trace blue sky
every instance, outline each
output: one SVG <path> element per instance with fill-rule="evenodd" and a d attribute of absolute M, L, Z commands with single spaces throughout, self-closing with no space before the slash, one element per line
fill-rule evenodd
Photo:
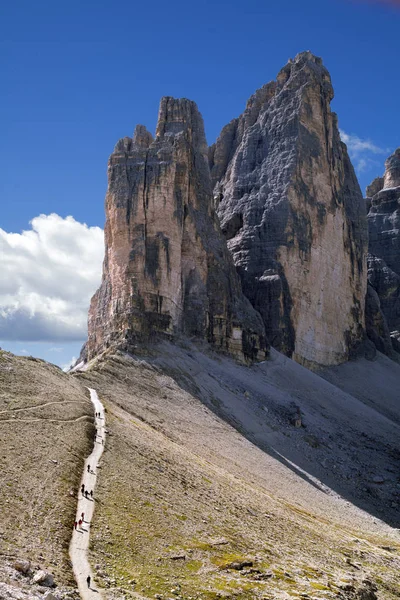
<path fill-rule="evenodd" d="M 30 229 L 29 221 L 41 214 L 72 215 L 77 222 L 93 227 L 103 227 L 107 158 L 119 138 L 132 133 L 136 123 L 143 123 L 154 132 L 159 100 L 162 95 L 183 96 L 196 101 L 204 117 L 208 142 L 212 143 L 225 123 L 242 112 L 247 98 L 261 85 L 272 79 L 289 58 L 304 50 L 309 50 L 322 57 L 331 74 L 335 91 L 332 107 L 338 113 L 340 126 L 349 136 L 362 188 L 375 176 L 381 174 L 385 157 L 400 144 L 398 121 L 400 80 L 398 76 L 400 9 L 391 3 L 340 0 L 269 2 L 256 0 L 223 2 L 136 2 L 121 0 L 115 4 L 101 0 L 80 2 L 17 1 L 3 4 L 0 9 L 1 70 L 2 74 L 0 159 L 2 166 L 0 228 L 9 233 Z M 39 347 L 15 340 L 2 340 L 1 347 L 41 354 L 51 360 L 51 355 L 60 364 L 80 346 L 80 341 L 68 341 L 68 349 L 50 353 L 50 347 L 64 348 L 62 341 L 41 340 Z"/>

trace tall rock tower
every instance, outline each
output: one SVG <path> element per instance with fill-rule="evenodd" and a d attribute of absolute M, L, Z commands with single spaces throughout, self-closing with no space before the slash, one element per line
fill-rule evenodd
<path fill-rule="evenodd" d="M 375 322 L 379 312 L 376 307 L 378 303 L 386 321 L 388 330 L 393 333 L 392 341 L 396 349 L 400 352 L 400 191 L 400 147 L 385 162 L 385 176 L 375 179 L 367 189 L 367 196 L 369 235 L 368 282 L 375 292 L 370 291 L 371 300 L 368 304 L 369 312 L 368 316 L 376 314 L 373 323 L 378 332 L 382 342 L 387 337 L 383 327 L 377 328 Z M 385 352 L 385 347 L 378 344 L 378 348 Z"/>
<path fill-rule="evenodd" d="M 137 126 L 133 138 L 124 138 L 118 142 L 109 160 L 106 202 L 105 251 L 102 284 L 92 299 L 89 315 L 89 332 L 86 350 L 88 360 L 110 346 L 132 349 L 139 343 L 146 343 L 157 334 L 172 337 L 180 333 L 199 338 L 245 362 L 264 359 L 266 355 L 265 329 L 261 318 L 242 293 L 240 282 L 213 209 L 212 190 L 203 121 L 195 103 L 188 100 L 166 97 L 161 100 L 155 140 L 143 126 Z"/>
<path fill-rule="evenodd" d="M 336 116 L 330 109 L 333 91 L 329 74 L 320 59 L 305 51 L 288 63 L 279 73 L 276 80 L 265 85 L 250 98 L 243 114 L 225 126 L 209 153 L 215 200 L 222 227 L 242 282 L 243 290 L 265 322 L 267 337 L 274 346 L 306 365 L 333 365 L 345 361 L 364 336 L 365 318 L 367 227 L 364 201 L 345 146 L 340 140 Z"/>

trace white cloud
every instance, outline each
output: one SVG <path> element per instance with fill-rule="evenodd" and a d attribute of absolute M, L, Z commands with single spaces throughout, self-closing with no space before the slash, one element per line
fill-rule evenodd
<path fill-rule="evenodd" d="M 61 366 L 62 370 L 65 372 L 66 372 L 76 363 L 77 359 L 74 355 L 71 360 L 67 363 Z"/>
<path fill-rule="evenodd" d="M 87 315 L 90 299 L 100 283 L 102 262 L 104 253 L 103 231 L 98 227 L 90 227 L 77 221 L 71 216 L 63 218 L 55 214 L 37 216 L 31 222 L 31 229 L 18 233 L 8 233 L 0 228 L 1 279 L 0 284 L 0 339 L 7 340 L 40 341 L 62 341 L 85 340 L 87 332 Z"/>
<path fill-rule="evenodd" d="M 390 153 L 390 149 L 382 148 L 378 146 L 370 140 L 366 139 L 362 139 L 356 135 L 352 134 L 348 134 L 344 131 L 340 129 L 340 135 L 341 139 L 346 145 L 348 149 L 349 155 L 354 164 L 356 172 L 359 174 L 369 170 L 370 169 L 376 169 L 380 166 L 382 162 L 371 156 L 377 157 L 379 155 L 386 156 Z"/>
<path fill-rule="evenodd" d="M 364 158 L 360 158 L 356 163 L 356 170 L 360 173 L 361 173 L 367 170 L 370 165 L 368 160 Z"/>
<path fill-rule="evenodd" d="M 340 136 L 342 140 L 347 146 L 349 153 L 352 158 L 366 152 L 376 154 L 386 154 L 388 151 L 379 147 L 370 140 L 363 140 L 357 136 L 353 134 L 348 134 L 342 130 L 340 130 Z"/>

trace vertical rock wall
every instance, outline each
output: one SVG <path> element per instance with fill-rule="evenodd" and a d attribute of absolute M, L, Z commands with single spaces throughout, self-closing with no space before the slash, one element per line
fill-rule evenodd
<path fill-rule="evenodd" d="M 306 52 L 299 55 L 281 70 L 276 81 L 265 85 L 251 97 L 243 114 L 225 127 L 209 154 L 215 201 L 223 230 L 242 282 L 244 292 L 263 318 L 268 338 L 275 347 L 307 365 L 332 365 L 345 361 L 364 336 L 365 316 L 367 228 L 364 201 L 344 144 L 340 141 L 336 116 L 330 109 L 333 91 L 329 74 L 318 57 Z"/>
<path fill-rule="evenodd" d="M 243 361 L 262 360 L 266 355 L 265 331 L 262 320 L 242 293 L 240 283 L 213 208 L 211 182 L 207 156 L 207 147 L 202 118 L 194 102 L 166 97 L 161 100 L 155 140 L 143 126 L 137 126 L 133 139 L 125 138 L 118 142 L 109 160 L 108 175 L 109 184 L 106 198 L 105 255 L 102 284 L 92 300 L 89 315 L 89 332 L 86 355 L 89 359 L 111 345 L 130 350 L 139 343 L 146 343 L 158 334 L 174 336 L 180 333 L 206 340 L 214 346 Z"/>
<path fill-rule="evenodd" d="M 377 178 L 367 189 L 367 196 L 369 236 L 368 274 L 368 281 L 378 296 L 381 310 L 386 321 L 390 332 L 400 331 L 400 147 L 387 160 L 385 164 L 385 172 L 383 178 Z"/>

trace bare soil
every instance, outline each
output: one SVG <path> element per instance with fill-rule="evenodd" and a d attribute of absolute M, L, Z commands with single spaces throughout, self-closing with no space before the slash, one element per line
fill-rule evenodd
<path fill-rule="evenodd" d="M 79 382 L 61 371 L 58 367 L 37 359 L 16 356 L 0 350 L 0 560 L 0 579 L 6 583 L 9 579 L 10 571 L 5 568 L 17 558 L 31 560 L 32 569 L 44 569 L 51 572 L 58 586 L 66 585 L 75 588 L 68 552 L 76 508 L 78 488 L 85 457 L 91 452 L 93 429 L 93 412 L 88 393 Z M 27 579 L 21 576 L 13 579 L 12 583 L 23 590 L 28 583 Z"/>
<path fill-rule="evenodd" d="M 153 356 L 141 358 L 119 354 L 100 358 L 84 373 L 73 375 L 84 384 L 96 389 L 106 409 L 109 433 L 98 485 L 98 504 L 92 527 L 91 562 L 107 598 L 191 598 L 213 600 L 218 598 L 263 599 L 300 597 L 319 598 L 374 598 L 373 586 L 377 586 L 377 598 L 391 600 L 399 597 L 400 539 L 398 528 L 399 466 L 399 426 L 396 420 L 400 410 L 391 392 L 386 411 L 384 397 L 379 412 L 373 406 L 273 351 L 271 361 L 249 368 L 185 343 L 180 348 L 164 343 Z M 355 363 L 360 378 L 368 367 Z"/>

